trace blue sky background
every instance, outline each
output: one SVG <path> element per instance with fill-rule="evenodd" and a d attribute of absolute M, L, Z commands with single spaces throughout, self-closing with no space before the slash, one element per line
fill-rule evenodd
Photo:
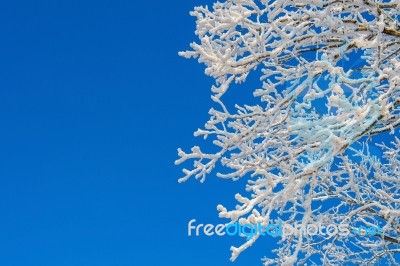
<path fill-rule="evenodd" d="M 205 223 L 219 223 L 216 205 L 220 203 L 232 206 L 234 193 L 243 189 L 243 184 L 209 178 L 203 186 L 193 180 L 179 185 L 176 180 L 181 176 L 180 167 L 174 166 L 177 147 L 188 148 L 198 143 L 192 133 L 207 120 L 211 104 L 210 91 L 212 80 L 203 75 L 204 66 L 178 57 L 177 52 L 186 49 L 194 37 L 195 22 L 187 13 L 196 5 L 207 4 L 207 1 L 38 1 L 2 1 L 0 7 L 0 265 L 97 265 L 259 265 L 260 259 L 270 248 L 270 239 L 265 238 L 244 254 L 233 264 L 229 263 L 230 245 L 242 243 L 242 239 L 210 237 L 191 238 L 187 236 L 187 222 L 193 218 Z M 235 97 L 249 97 L 242 91 L 237 91 Z"/>
<path fill-rule="evenodd" d="M 197 5 L 211 4 L 212 0 L 178 1 L 74 1 L 2 1 L 0 7 L 0 265 L 20 266 L 33 265 L 47 266 L 158 265 L 260 265 L 260 259 L 274 247 L 275 240 L 268 237 L 260 238 L 254 246 L 242 254 L 234 264 L 229 261 L 231 245 L 239 246 L 245 239 L 228 237 L 187 237 L 187 222 L 193 218 L 202 223 L 221 223 L 216 208 L 217 204 L 223 204 L 230 208 L 235 207 L 234 194 L 244 190 L 244 180 L 236 182 L 218 179 L 212 174 L 203 185 L 193 179 L 178 185 L 177 178 L 182 177 L 181 168 L 174 165 L 178 147 L 188 150 L 194 145 L 207 145 L 204 141 L 193 137 L 193 133 L 206 122 L 211 105 L 210 90 L 213 80 L 204 75 L 204 65 L 178 57 L 177 52 L 188 48 L 190 42 L 195 40 L 195 20 L 187 14 Z M 229 93 L 228 104 L 254 102 L 251 91 L 260 84 L 256 76 L 250 76 L 250 81 L 241 86 L 235 86 Z"/>

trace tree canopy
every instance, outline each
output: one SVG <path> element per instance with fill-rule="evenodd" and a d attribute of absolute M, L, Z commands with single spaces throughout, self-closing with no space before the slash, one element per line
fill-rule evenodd
<path fill-rule="evenodd" d="M 239 204 L 233 211 L 218 205 L 220 217 L 243 223 L 300 222 L 304 226 L 310 222 L 342 222 L 343 216 L 350 225 L 380 225 L 386 233 L 382 236 L 368 237 L 356 236 L 342 237 L 338 235 L 326 237 L 299 234 L 281 239 L 274 258 L 264 258 L 264 264 L 291 265 L 308 263 L 318 265 L 337 265 L 352 263 L 365 265 L 382 260 L 395 261 L 394 254 L 398 253 L 400 227 L 399 223 L 400 183 L 400 142 L 398 138 L 400 121 L 400 1 L 362 0 L 257 1 L 251 0 L 229 0 L 213 4 L 212 8 L 205 6 L 195 8 L 191 15 L 196 17 L 196 33 L 198 40 L 190 44 L 191 50 L 179 54 L 184 57 L 195 58 L 206 66 L 205 73 L 215 79 L 211 97 L 218 107 L 209 110 L 210 120 L 194 136 L 209 137 L 219 151 L 208 153 L 196 146 L 187 153 L 178 148 L 179 157 L 175 164 L 193 160 L 193 168 L 183 170 L 185 175 L 178 181 L 183 182 L 192 177 L 203 180 L 216 168 L 218 177 L 235 180 L 247 178 L 246 195 L 235 194 Z M 250 72 L 260 73 L 261 88 L 250 88 L 259 104 L 251 105 L 238 101 L 235 109 L 231 110 L 224 103 L 224 97 L 233 83 L 244 83 Z M 258 234 L 238 247 L 232 247 L 232 261 L 259 238 Z M 376 156 L 370 151 L 372 146 L 380 151 L 383 156 Z M 379 136 L 386 141 L 379 143 L 375 141 Z"/>

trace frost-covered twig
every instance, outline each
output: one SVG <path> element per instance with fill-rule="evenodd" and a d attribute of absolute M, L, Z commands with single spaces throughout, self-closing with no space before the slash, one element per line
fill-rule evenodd
<path fill-rule="evenodd" d="M 236 180 L 242 178 L 248 178 L 247 196 L 237 195 L 236 200 L 240 203 L 235 210 L 228 210 L 221 205 L 217 207 L 221 217 L 244 223 L 267 223 L 284 219 L 288 222 L 323 222 L 328 215 L 334 222 L 344 217 L 351 223 L 366 225 L 382 224 L 387 235 L 379 238 L 359 238 L 345 239 L 338 237 L 327 239 L 300 235 L 282 240 L 274 258 L 265 259 L 265 265 L 274 264 L 283 265 L 304 264 L 307 260 L 311 262 L 319 255 L 315 265 L 334 265 L 349 263 L 367 264 L 386 258 L 393 261 L 393 253 L 398 252 L 394 245 L 399 241 L 399 195 L 400 142 L 392 136 L 399 133 L 400 119 L 400 1 L 356 0 L 349 1 L 327 0 L 285 1 L 228 0 L 214 4 L 212 8 L 198 6 L 191 14 L 197 18 L 196 34 L 200 40 L 191 44 L 192 50 L 179 53 L 188 58 L 196 58 L 206 66 L 206 74 L 216 79 L 216 86 L 212 87 L 213 99 L 218 107 L 210 110 L 210 118 L 203 129 L 197 130 L 196 135 L 210 138 L 219 151 L 212 153 L 205 153 L 195 146 L 189 154 L 179 150 L 178 164 L 191 160 L 195 161 L 192 170 L 184 169 L 185 176 L 178 181 L 186 181 L 192 176 L 203 181 L 212 170 L 216 168 L 218 177 Z M 243 83 L 249 74 L 257 68 L 261 69 L 262 88 L 254 90 L 253 95 L 259 99 L 258 105 L 237 105 L 235 111 L 226 107 L 223 100 L 232 83 Z M 393 142 L 376 146 L 384 156 L 376 157 L 369 151 L 371 139 L 383 134 Z M 257 240 L 257 235 L 239 247 L 232 247 L 232 260 Z"/>

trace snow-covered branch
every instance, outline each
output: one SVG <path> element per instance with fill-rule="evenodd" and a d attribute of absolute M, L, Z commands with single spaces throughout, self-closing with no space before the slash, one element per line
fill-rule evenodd
<path fill-rule="evenodd" d="M 244 223 L 267 223 L 271 221 L 302 222 L 322 222 L 329 216 L 332 222 L 346 217 L 349 223 L 365 225 L 382 224 L 387 235 L 379 238 L 359 238 L 345 239 L 338 237 L 322 238 L 301 235 L 282 240 L 275 258 L 265 259 L 265 264 L 292 265 L 315 260 L 316 256 L 326 265 L 350 262 L 364 264 L 383 259 L 393 259 L 393 253 L 398 252 L 393 244 L 399 241 L 399 195 L 400 143 L 394 135 L 399 134 L 400 114 L 400 1 L 356 0 L 351 1 L 331 0 L 285 1 L 230 0 L 208 7 L 196 7 L 191 14 L 197 18 L 196 34 L 199 40 L 191 44 L 192 50 L 179 53 L 183 57 L 196 58 L 207 67 L 205 73 L 215 79 L 216 85 L 212 87 L 212 97 L 217 107 L 210 110 L 210 120 L 195 135 L 211 139 L 219 151 L 205 154 L 199 147 L 193 147 L 189 154 L 179 149 L 177 164 L 194 161 L 192 170 L 184 169 L 185 176 L 178 181 L 185 181 L 192 177 L 202 180 L 215 169 L 218 177 L 234 180 L 248 178 L 247 196 L 235 195 L 240 204 L 234 211 L 219 205 L 220 217 Z M 234 110 L 228 109 L 223 100 L 232 83 L 243 83 L 251 72 L 261 73 L 262 88 L 252 91 L 259 101 L 257 105 L 238 104 Z M 232 260 L 257 240 L 257 235 L 239 247 L 232 249 Z M 373 140 L 383 134 L 393 142 L 375 145 Z M 369 152 L 370 146 L 380 150 L 384 157 L 377 157 Z"/>

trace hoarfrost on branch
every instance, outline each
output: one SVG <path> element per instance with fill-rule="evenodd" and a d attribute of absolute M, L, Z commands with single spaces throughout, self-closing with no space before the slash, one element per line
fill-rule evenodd
<path fill-rule="evenodd" d="M 248 179 L 246 196 L 238 194 L 234 197 L 240 203 L 233 211 L 218 205 L 220 217 L 243 223 L 266 224 L 282 220 L 295 223 L 322 222 L 329 217 L 330 221 L 343 222 L 343 218 L 353 224 L 382 225 L 385 233 L 384 237 L 324 237 L 299 235 L 281 239 L 274 258 L 264 258 L 264 265 L 301 265 L 305 263 L 331 265 L 354 263 L 365 265 L 384 260 L 395 262 L 394 254 L 399 252 L 400 156 L 400 140 L 395 136 L 399 134 L 400 113 L 400 0 L 385 1 L 373 0 L 319 0 L 301 1 L 279 0 L 272 1 L 229 0 L 215 3 L 212 7 L 196 7 L 191 14 L 197 18 L 196 34 L 199 41 L 191 43 L 191 50 L 179 54 L 187 58 L 196 58 L 206 66 L 205 73 L 215 79 L 216 85 L 212 87 L 212 98 L 218 107 L 209 111 L 210 119 L 194 136 L 210 137 L 218 152 L 206 153 L 196 146 L 189 152 L 178 150 L 179 158 L 176 165 L 189 160 L 194 162 L 192 168 L 183 170 L 185 175 L 178 182 L 183 182 L 193 177 L 203 182 L 208 174 L 218 166 L 218 177 L 235 180 L 242 178 Z M 248 105 L 239 102 L 233 110 L 224 104 L 224 96 L 233 83 L 243 83 L 251 72 L 261 75 L 262 86 L 252 91 L 260 104 Z M 238 247 L 232 247 L 232 261 L 259 238 L 255 236 Z M 375 156 L 371 150 L 378 150 L 382 156 Z M 383 136 L 386 142 L 374 143 Z"/>

